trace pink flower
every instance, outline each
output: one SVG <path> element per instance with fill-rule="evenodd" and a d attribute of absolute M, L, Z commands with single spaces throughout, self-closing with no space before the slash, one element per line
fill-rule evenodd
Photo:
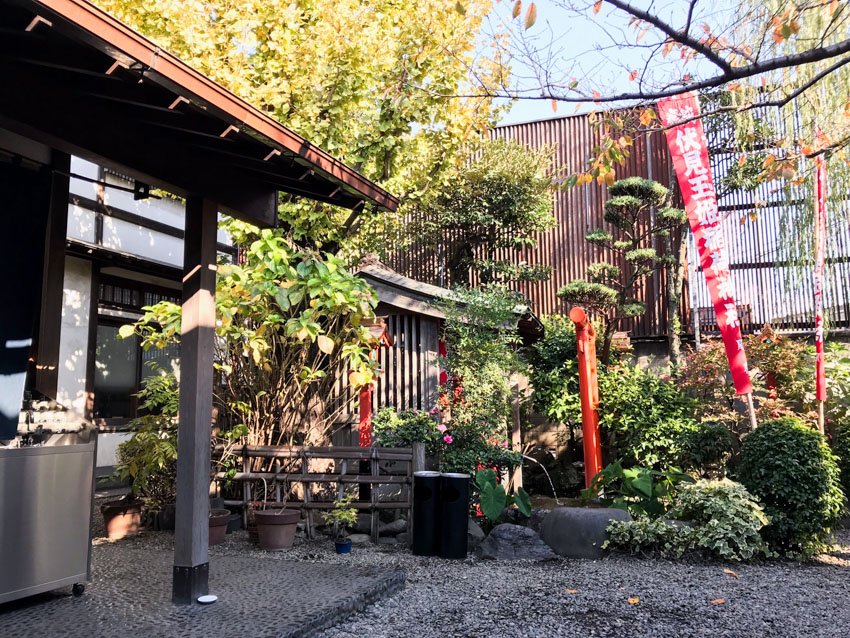
<path fill-rule="evenodd" d="M 453 441 L 453 439 L 451 435 L 445 435 L 443 438 L 443 439 L 447 444 L 451 444 Z"/>
<path fill-rule="evenodd" d="M 438 431 L 443 432 L 444 432 L 447 430 L 447 426 L 444 424 L 442 423 L 438 425 L 437 426 Z"/>
<path fill-rule="evenodd" d="M 505 441 L 502 444 L 503 449 L 508 447 L 508 443 L 509 442 Z"/>
<path fill-rule="evenodd" d="M 438 414 L 439 410 L 437 407 L 434 407 L 430 412 L 431 415 L 435 415 Z"/>

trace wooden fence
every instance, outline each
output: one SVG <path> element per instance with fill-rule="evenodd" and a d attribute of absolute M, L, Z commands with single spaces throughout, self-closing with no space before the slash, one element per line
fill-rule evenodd
<path fill-rule="evenodd" d="M 413 472 L 424 469 L 424 446 L 418 445 L 412 448 L 244 446 L 231 452 L 241 457 L 242 471 L 232 476 L 225 472 L 215 473 L 216 482 L 237 481 L 242 483 L 242 500 L 225 499 L 224 504 L 242 506 L 245 523 L 249 503 L 258 502 L 264 507 L 283 507 L 298 508 L 305 513 L 308 538 L 313 538 L 315 522 L 313 516 L 314 511 L 332 509 L 334 500 L 313 500 L 313 485 L 336 485 L 336 500 L 342 499 L 346 485 L 370 485 L 368 501 L 355 501 L 351 505 L 355 510 L 367 510 L 371 516 L 370 529 L 373 542 L 378 543 L 379 528 L 378 511 L 382 509 L 408 509 L 408 529 L 412 531 L 412 486 Z M 404 500 L 380 502 L 378 487 L 384 485 L 399 485 Z M 302 485 L 302 498 L 297 504 L 282 498 L 281 484 L 294 484 Z M 252 492 L 251 483 L 261 481 L 270 486 L 260 501 Z M 272 461 L 272 471 L 253 471 L 255 458 Z M 314 471 L 310 463 L 317 460 L 332 461 L 332 471 Z M 281 459 L 288 465 L 297 464 L 300 471 L 282 471 Z M 360 472 L 362 462 L 369 462 L 368 475 Z M 275 500 L 268 500 L 269 492 L 273 494 Z M 223 449 L 219 446 L 215 451 L 220 455 Z"/>

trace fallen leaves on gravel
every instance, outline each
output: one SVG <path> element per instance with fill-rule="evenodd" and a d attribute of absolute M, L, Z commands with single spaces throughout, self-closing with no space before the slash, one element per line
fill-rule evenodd
<path fill-rule="evenodd" d="M 724 568 L 722 572 L 736 579 L 739 579 L 739 575 L 733 571 L 727 568 Z"/>
<path fill-rule="evenodd" d="M 578 592 L 578 590 L 572 589 L 566 589 L 566 592 L 570 594 L 577 594 Z"/>
<path fill-rule="evenodd" d="M 640 601 L 639 597 L 629 597 L 628 600 L 629 604 L 634 605 L 639 603 Z"/>
<path fill-rule="evenodd" d="M 709 602 L 713 605 L 720 605 L 725 603 L 725 599 L 721 598 L 716 599 L 712 600 Z"/>

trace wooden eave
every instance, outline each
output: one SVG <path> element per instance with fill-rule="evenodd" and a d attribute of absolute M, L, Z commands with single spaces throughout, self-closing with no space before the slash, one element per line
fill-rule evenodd
<path fill-rule="evenodd" d="M 393 211 L 398 207 L 398 200 L 352 169 L 85 0 L 1 0 L 0 5 L 0 69 L 6 86 L 0 93 L 0 126 L 59 149 L 76 154 L 182 196 L 202 195 L 218 202 L 224 211 L 256 224 L 275 225 L 278 191 L 357 210 L 366 204 Z"/>

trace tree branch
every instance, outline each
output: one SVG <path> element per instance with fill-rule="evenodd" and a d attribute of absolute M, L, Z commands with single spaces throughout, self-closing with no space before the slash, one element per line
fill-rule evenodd
<path fill-rule="evenodd" d="M 734 68 L 708 45 L 693 37 L 685 30 L 677 30 L 659 18 L 648 11 L 633 7 L 630 3 L 619 0 L 603 0 L 607 3 L 639 19 L 652 25 L 665 34 L 671 39 L 701 54 L 725 72 L 729 72 Z M 693 7 L 697 0 L 692 0 L 689 10 L 687 23 L 689 29 Z"/>

